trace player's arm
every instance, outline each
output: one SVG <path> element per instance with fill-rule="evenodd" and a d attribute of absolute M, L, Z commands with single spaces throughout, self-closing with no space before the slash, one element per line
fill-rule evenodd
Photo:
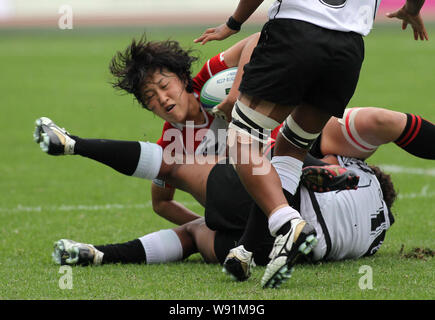
<path fill-rule="evenodd" d="M 249 61 L 253 51 L 257 44 L 261 33 L 256 33 L 240 41 L 225 51 L 224 55 L 224 59 L 226 64 L 229 68 L 234 67 L 238 68 L 236 76 L 233 83 L 232 87 L 225 100 L 215 107 L 215 112 L 220 111 L 224 113 L 227 121 L 231 121 L 231 112 L 234 105 L 240 93 L 239 91 L 239 87 L 243 74 L 243 68 Z"/>
<path fill-rule="evenodd" d="M 198 38 L 193 41 L 196 43 L 200 42 L 203 45 L 209 41 L 216 40 L 223 40 L 236 33 L 240 30 L 241 25 L 251 16 L 264 0 L 240 0 L 238 5 L 236 9 L 233 14 L 227 22 L 217 27 L 208 29 Z"/>
<path fill-rule="evenodd" d="M 392 13 L 387 13 L 387 17 L 392 18 L 397 18 L 402 20 L 402 28 L 404 31 L 409 23 L 412 26 L 415 40 L 421 39 L 422 40 L 428 40 L 428 34 L 425 27 L 423 20 L 421 16 L 420 11 L 425 1 L 426 0 L 407 0 L 404 6 L 398 10 Z"/>
<path fill-rule="evenodd" d="M 152 183 L 151 192 L 152 198 L 152 202 L 153 210 L 158 214 L 169 221 L 177 225 L 181 225 L 201 217 L 198 215 L 174 200 L 175 188 L 162 187 L 155 185 L 157 184 Z"/>

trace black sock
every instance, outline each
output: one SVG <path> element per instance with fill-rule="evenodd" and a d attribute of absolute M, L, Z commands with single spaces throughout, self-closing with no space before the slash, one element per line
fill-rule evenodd
<path fill-rule="evenodd" d="M 238 245 L 243 245 L 246 250 L 253 252 L 257 248 L 258 244 L 262 240 L 263 236 L 269 236 L 270 232 L 268 228 L 268 221 L 266 216 L 256 203 L 253 203 L 250 210 L 247 223 L 243 234 L 239 241 Z"/>
<path fill-rule="evenodd" d="M 140 155 L 141 149 L 139 142 L 135 141 L 123 141 L 100 139 L 83 139 L 76 136 L 71 136 L 76 142 L 74 149 L 74 153 L 86 157 L 90 158 L 111 167 L 121 173 L 131 176 L 136 170 Z"/>
<path fill-rule="evenodd" d="M 256 203 L 254 203 L 251 208 L 248 219 L 246 227 L 244 232 L 237 245 L 243 245 L 246 250 L 250 251 L 255 253 L 258 247 L 258 244 L 261 243 L 271 236 L 268 224 L 268 220 L 266 216 Z M 287 222 L 280 228 L 277 234 L 284 234 L 289 231 L 291 226 L 290 222 Z M 284 189 L 283 190 L 284 194 L 288 202 L 292 203 L 294 199 L 293 195 Z"/>
<path fill-rule="evenodd" d="M 435 146 L 433 142 L 435 135 L 435 125 L 419 116 L 412 114 L 407 114 L 407 122 L 404 130 L 400 136 L 395 142 L 398 146 L 406 151 L 411 154 L 418 157 L 426 159 L 435 159 Z"/>
<path fill-rule="evenodd" d="M 95 246 L 96 249 L 104 253 L 102 264 L 113 263 L 146 263 L 146 256 L 145 251 L 141 242 L 139 239 L 137 239 L 124 243 Z"/>

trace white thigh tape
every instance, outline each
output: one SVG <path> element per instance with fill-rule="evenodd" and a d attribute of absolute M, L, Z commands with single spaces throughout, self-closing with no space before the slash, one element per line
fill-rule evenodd
<path fill-rule="evenodd" d="M 316 140 L 320 133 L 309 133 L 302 129 L 296 122 L 290 114 L 286 120 L 284 125 L 281 127 L 280 131 L 283 136 L 286 140 L 294 145 L 299 148 L 310 148 L 312 143 Z"/>
<path fill-rule="evenodd" d="M 341 129 L 344 136 L 349 143 L 358 150 L 364 152 L 372 152 L 376 150 L 379 146 L 372 145 L 363 140 L 358 133 L 355 124 L 355 118 L 360 108 L 349 108 L 351 109 L 346 109 L 343 115 L 343 118 L 337 120 L 341 125 Z"/>
<path fill-rule="evenodd" d="M 278 122 L 258 112 L 243 104 L 241 101 L 237 100 L 234 107 L 232 111 L 232 121 L 229 127 L 234 129 L 239 132 L 247 133 L 254 139 L 266 143 L 270 135 L 270 132 L 280 124 Z"/>

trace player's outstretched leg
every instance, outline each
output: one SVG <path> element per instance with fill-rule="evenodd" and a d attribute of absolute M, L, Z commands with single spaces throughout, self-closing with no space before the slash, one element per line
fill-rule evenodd
<path fill-rule="evenodd" d="M 72 240 L 65 239 L 61 239 L 56 241 L 54 245 L 54 250 L 52 254 L 53 259 L 57 264 L 64 265 L 101 265 L 104 254 L 95 248 L 93 245 L 89 244 L 79 243 Z"/>
<path fill-rule="evenodd" d="M 357 189 L 359 180 L 359 176 L 351 170 L 348 170 L 337 165 L 327 165 L 325 166 L 310 166 L 302 168 L 301 182 L 310 190 L 317 192 L 326 192 L 338 190 L 344 190 Z"/>
<path fill-rule="evenodd" d="M 301 255 L 308 255 L 317 243 L 316 232 L 314 228 L 303 220 L 295 218 L 291 220 L 291 229 L 286 235 L 278 235 L 274 243 L 274 246 L 270 255 L 271 260 L 267 266 L 261 281 L 263 288 L 277 288 L 285 281 L 291 277 L 291 273 L 293 272 L 295 263 L 296 263 Z"/>
<path fill-rule="evenodd" d="M 65 129 L 58 126 L 50 119 L 46 117 L 41 117 L 35 121 L 36 127 L 34 133 L 34 138 L 35 142 L 40 144 L 41 149 L 45 152 L 51 155 L 63 155 L 74 154 L 75 140 L 71 138 L 69 134 Z"/>
<path fill-rule="evenodd" d="M 251 267 L 255 266 L 253 259 L 253 253 L 245 249 L 243 245 L 238 246 L 238 247 L 231 249 L 225 260 L 223 264 L 223 269 L 222 271 L 230 275 L 234 280 L 239 281 L 245 281 L 250 277 L 251 273 Z"/>

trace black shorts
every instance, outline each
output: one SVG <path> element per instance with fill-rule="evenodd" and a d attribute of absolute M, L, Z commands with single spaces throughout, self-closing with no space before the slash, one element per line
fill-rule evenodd
<path fill-rule="evenodd" d="M 278 104 L 296 106 L 305 103 L 309 104 L 337 117 L 341 117 L 356 88 L 362 63 L 364 58 L 364 43 L 361 35 L 353 32 L 343 32 L 325 29 L 303 21 L 288 19 L 275 19 L 267 22 L 264 26 L 257 46 L 254 50 L 250 61 L 244 68 L 244 75 L 239 89 L 242 93 Z"/>
<path fill-rule="evenodd" d="M 245 229 L 250 211 L 255 203 L 245 189 L 232 165 L 225 163 L 219 163 L 214 166 L 209 175 L 207 183 L 205 217 L 206 225 L 211 229 L 216 231 L 214 246 L 215 253 L 220 263 L 223 263 L 230 249 L 236 247 L 239 240 L 242 236 Z M 269 234 L 263 237 L 254 252 L 254 260 L 259 265 L 265 265 L 269 261 L 268 256 L 273 246 L 274 238 Z"/>

